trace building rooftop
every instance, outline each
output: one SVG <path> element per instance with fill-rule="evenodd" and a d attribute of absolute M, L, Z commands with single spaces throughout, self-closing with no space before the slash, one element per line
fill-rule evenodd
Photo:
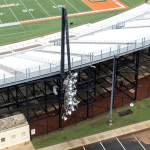
<path fill-rule="evenodd" d="M 5 116 L 4 118 L 0 119 L 0 132 L 2 132 L 2 131 L 10 129 L 15 128 L 22 125 L 27 124 L 27 121 L 24 115 L 22 114 L 15 114 L 17 115 L 9 116 Z"/>

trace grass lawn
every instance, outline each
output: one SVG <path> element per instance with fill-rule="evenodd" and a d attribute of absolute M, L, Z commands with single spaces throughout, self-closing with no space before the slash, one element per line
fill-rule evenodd
<path fill-rule="evenodd" d="M 7 27 L 1 27 L 0 30 L 0 45 L 4 45 L 16 42 L 33 38 L 46 35 L 60 31 L 61 25 L 61 21 L 59 20 L 55 21 L 49 21 L 40 23 L 36 23 L 25 25 L 19 25 Z M 88 23 L 94 23 L 94 22 L 102 20 L 118 14 L 123 12 L 123 10 L 115 10 L 117 11 L 108 12 L 104 12 L 96 14 L 89 15 L 77 17 L 69 18 L 69 22 L 74 22 L 72 23 L 74 24 L 69 27 L 70 28 Z M 120 0 L 130 8 L 128 9 L 131 9 L 144 3 L 145 3 L 145 0 Z"/>
<path fill-rule="evenodd" d="M 108 120 L 108 114 L 105 114 L 101 116 L 95 117 L 97 118 L 87 120 L 72 126 L 64 128 L 62 131 L 58 131 L 52 132 L 47 135 L 40 136 L 35 138 L 33 138 L 32 142 L 34 146 L 36 149 L 49 146 L 50 145 L 52 145 L 67 141 L 83 137 L 94 134 L 121 127 L 144 121 L 149 120 L 150 118 L 150 98 L 135 103 L 134 107 L 126 106 L 122 108 L 117 109 L 113 111 L 113 124 L 112 126 L 108 126 L 107 124 Z M 133 112 L 134 113 L 123 117 L 118 116 L 118 112 L 119 112 L 127 109 L 131 109 Z"/>

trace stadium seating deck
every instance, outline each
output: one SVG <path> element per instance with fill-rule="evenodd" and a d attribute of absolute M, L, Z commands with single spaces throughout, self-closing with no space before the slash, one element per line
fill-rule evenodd
<path fill-rule="evenodd" d="M 88 65 L 91 65 L 92 62 L 103 61 L 107 59 L 111 59 L 115 54 L 119 55 L 123 55 L 135 51 L 142 49 L 145 47 L 149 47 L 150 43 L 150 19 L 147 17 L 150 12 L 150 5 L 144 4 L 143 5 L 108 19 L 101 21 L 97 23 L 85 25 L 79 28 L 71 29 L 71 33 L 74 33 L 74 37 L 70 39 L 71 57 L 71 62 L 72 68 L 76 68 Z M 56 33 L 53 39 L 57 40 L 53 43 L 49 43 L 49 40 L 52 39 L 52 36 L 46 39 L 45 37 L 34 40 L 30 43 L 28 40 L 28 43 L 31 47 L 32 43 L 39 44 L 46 41 L 46 45 L 28 49 L 23 51 L 15 52 L 12 47 L 6 46 L 6 52 L 8 48 L 11 53 L 4 55 L 0 55 L 0 62 L 3 66 L 0 66 L 0 86 L 3 87 L 8 84 L 19 82 L 23 82 L 26 80 L 31 80 L 39 78 L 43 76 L 47 76 L 51 75 L 56 74 L 60 71 L 60 49 L 61 51 L 60 42 L 57 38 L 61 36 L 59 32 L 56 39 Z M 18 47 L 20 48 L 21 42 L 20 42 Z M 25 46 L 27 44 L 24 42 Z M 140 19 L 144 18 L 144 20 Z M 2 47 L 4 51 L 4 47 Z M 67 67 L 67 60 L 66 65 Z"/>

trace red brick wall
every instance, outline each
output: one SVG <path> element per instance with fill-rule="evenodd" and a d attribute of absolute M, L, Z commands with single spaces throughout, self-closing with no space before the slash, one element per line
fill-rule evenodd
<path fill-rule="evenodd" d="M 65 127 L 79 122 L 87 119 L 87 108 L 89 111 L 89 117 L 93 117 L 99 115 L 108 111 L 109 109 L 110 103 L 110 97 L 108 98 L 102 99 L 101 97 L 97 97 L 97 101 L 92 103 L 87 107 L 87 105 L 85 105 L 79 106 L 79 107 L 76 112 L 75 112 L 69 117 L 67 121 L 62 121 L 62 127 Z M 31 136 L 33 137 L 46 133 L 47 133 L 54 130 L 59 129 L 59 116 L 57 115 L 44 119 L 43 119 L 37 122 L 30 123 L 30 128 L 32 129 L 36 129 L 36 134 Z M 150 76 L 148 76 L 138 80 L 138 85 L 137 96 L 137 100 L 142 100 L 142 99 L 150 97 Z M 130 98 L 125 95 L 126 94 L 120 93 L 114 96 L 114 106 L 115 108 L 120 107 L 131 102 Z M 105 92 L 104 94 L 106 94 Z"/>

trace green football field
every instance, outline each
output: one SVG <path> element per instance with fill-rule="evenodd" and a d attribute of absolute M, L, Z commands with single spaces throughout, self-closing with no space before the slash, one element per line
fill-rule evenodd
<path fill-rule="evenodd" d="M 70 14 L 79 13 L 87 11 L 91 11 L 92 10 L 81 1 L 83 0 L 0 0 L 0 20 L 1 24 L 4 23 L 21 21 L 22 20 L 28 20 L 40 18 L 44 18 L 48 17 L 59 16 L 61 13 L 61 7 L 62 5 L 66 5 L 68 9 L 68 13 Z"/>
<path fill-rule="evenodd" d="M 89 7 L 82 2 L 82 0 L 0 0 L 0 45 L 3 45 L 20 41 L 30 39 L 36 37 L 42 36 L 59 31 L 60 31 L 61 25 L 61 21 L 59 20 L 42 22 L 40 23 L 35 23 L 24 25 L 15 25 L 12 23 L 28 20 L 32 20 L 42 18 L 52 17 L 61 15 L 61 6 L 66 4 L 68 11 L 69 14 L 73 14 L 78 13 L 92 11 Z M 72 23 L 74 24 L 69 26 L 72 27 L 87 23 L 92 23 L 117 14 L 123 12 L 123 10 L 115 10 L 117 11 L 107 12 L 103 12 L 96 14 L 77 17 L 69 18 L 69 22 L 74 22 Z M 145 0 L 120 0 L 130 8 L 131 8 L 135 7 L 145 2 Z M 4 27 L 8 22 L 10 26 Z"/>

